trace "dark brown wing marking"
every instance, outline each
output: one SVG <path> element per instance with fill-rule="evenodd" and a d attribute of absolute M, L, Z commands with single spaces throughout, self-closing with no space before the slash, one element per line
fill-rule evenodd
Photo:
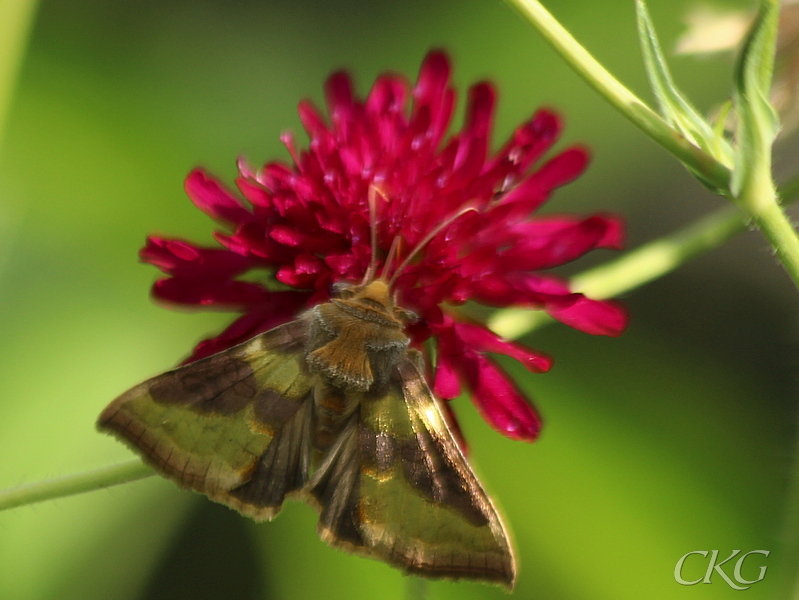
<path fill-rule="evenodd" d="M 272 518 L 279 510 L 285 495 L 302 487 L 307 480 L 310 460 L 312 420 L 311 378 L 304 363 L 307 324 L 295 321 L 258 336 L 236 347 L 152 378 L 124 393 L 107 407 L 98 420 L 98 429 L 115 434 L 140 454 L 147 463 L 180 485 L 206 494 L 212 499 L 228 505 L 253 518 L 260 520 Z"/>

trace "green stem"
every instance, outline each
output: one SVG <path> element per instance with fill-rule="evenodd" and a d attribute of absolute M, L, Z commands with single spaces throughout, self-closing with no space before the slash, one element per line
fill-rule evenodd
<path fill-rule="evenodd" d="M 745 191 L 740 200 L 752 218 L 753 222 L 774 248 L 777 257 L 795 284 L 799 289 L 799 238 L 795 229 L 780 206 L 769 177 L 767 181 L 765 179 L 750 192 Z"/>
<path fill-rule="evenodd" d="M 536 0 L 504 0 L 522 15 L 566 62 L 581 77 L 624 116 L 656 142 L 686 165 L 691 170 L 719 189 L 729 189 L 731 174 L 729 169 L 679 134 L 654 111 L 613 76 Z"/>
<path fill-rule="evenodd" d="M 3 139 L 7 117 L 30 30 L 33 17 L 37 3 L 35 0 L 3 0 L 0 4 L 0 141 Z"/>
<path fill-rule="evenodd" d="M 154 471 L 136 458 L 125 462 L 82 473 L 75 474 L 0 491 L 0 510 L 7 509 L 96 490 L 154 475 Z"/>
<path fill-rule="evenodd" d="M 572 288 L 585 294 L 590 297 L 600 299 L 612 297 L 643 285 L 670 273 L 689 260 L 706 251 L 719 246 L 736 234 L 746 230 L 746 225 L 740 211 L 734 206 L 719 210 L 669 235 L 646 244 L 616 260 L 596 267 L 579 274 L 572 278 Z"/>

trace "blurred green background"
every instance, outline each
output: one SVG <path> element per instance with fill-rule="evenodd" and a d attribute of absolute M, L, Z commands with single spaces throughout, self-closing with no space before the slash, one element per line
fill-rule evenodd
<path fill-rule="evenodd" d="M 626 214 L 631 248 L 670 231 L 720 206 L 668 156 L 597 98 L 505 4 L 487 0 L 280 1 L 162 0 L 46 0 L 39 5 L 11 109 L 0 168 L 0 489 L 111 464 L 132 457 L 122 445 L 93 431 L 94 417 L 119 392 L 181 360 L 197 340 L 223 327 L 231 315 L 171 312 L 153 305 L 147 293 L 157 271 L 136 261 L 146 234 L 156 232 L 209 242 L 212 225 L 183 195 L 182 179 L 194 165 L 203 165 L 231 182 L 239 154 L 256 164 L 288 156 L 277 137 L 286 128 L 301 133 L 295 105 L 303 97 L 321 100 L 321 85 L 329 71 L 347 66 L 365 93 L 376 74 L 390 69 L 414 77 L 425 52 L 436 46 L 450 50 L 461 87 L 481 78 L 493 78 L 501 92 L 495 139 L 497 146 L 538 106 L 557 107 L 568 123 L 562 144 L 587 143 L 594 151 L 593 165 L 581 179 L 555 195 L 547 211 L 616 211 Z M 488 429 L 466 398 L 455 403 L 478 470 L 515 533 L 520 573 L 514 598 L 604 600 L 739 597 L 717 573 L 710 584 L 682 587 L 672 577 L 676 561 L 690 550 L 770 550 L 769 558 L 751 556 L 742 575 L 754 580 L 760 565 L 768 565 L 767 577 L 745 592 L 747 598 L 784 598 L 792 575 L 782 563 L 792 539 L 785 526 L 792 478 L 796 416 L 796 293 L 758 234 L 748 233 L 624 299 L 633 317 L 621 339 L 594 338 L 557 325 L 537 332 L 526 342 L 556 357 L 552 372 L 535 376 L 509 364 L 546 418 L 544 434 L 533 446 L 510 441 Z M 288 505 L 275 522 L 259 526 L 159 478 L 0 513 L 0 599 L 209 599 L 404 598 L 409 581 L 392 568 L 329 549 L 316 538 L 314 512 L 303 505 Z M 632 0 L 550 0 L 545 4 L 614 73 L 649 100 L 637 44 Z M 730 61 L 674 58 L 674 75 L 704 111 L 727 99 Z M 651 11 L 666 46 L 674 44 L 690 1 L 650 0 Z M 425 591 L 433 599 L 505 598 L 501 590 L 477 584 L 430 582 Z M 796 152 L 788 144 L 779 150 L 779 169 L 796 173 Z M 701 578 L 707 565 L 696 555 L 686 563 L 685 579 Z M 615 256 L 604 250 L 574 266 L 580 269 Z"/>

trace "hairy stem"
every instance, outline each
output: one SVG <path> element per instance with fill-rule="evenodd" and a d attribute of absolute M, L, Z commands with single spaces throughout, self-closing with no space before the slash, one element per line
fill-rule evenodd
<path fill-rule="evenodd" d="M 779 205 L 777 195 L 767 186 L 763 186 L 763 188 L 752 192 L 753 196 L 747 203 L 749 207 L 749 212 L 755 225 L 768 240 L 774 249 L 776 256 L 792 279 L 797 288 L 799 288 L 799 238 L 796 231 Z"/>

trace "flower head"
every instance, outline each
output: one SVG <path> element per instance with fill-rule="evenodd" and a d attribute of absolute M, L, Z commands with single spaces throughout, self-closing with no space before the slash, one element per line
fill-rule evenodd
<path fill-rule="evenodd" d="M 589 159 L 584 148 L 571 148 L 541 162 L 558 137 L 561 122 L 554 113 L 542 109 L 520 126 L 497 154 L 488 153 L 496 95 L 490 83 L 478 83 L 469 90 L 464 126 L 448 137 L 455 101 L 448 58 L 440 51 L 428 54 L 413 87 L 397 75 L 379 77 L 365 101 L 356 98 L 350 77 L 344 73 L 332 74 L 326 86 L 329 121 L 309 102 L 300 103 L 299 113 L 310 140 L 309 149 L 300 151 L 289 133 L 283 137 L 294 163 L 271 162 L 256 172 L 241 161 L 236 185 L 242 198 L 203 170 L 194 170 L 186 180 L 186 191 L 195 205 L 225 227 L 214 234 L 221 248 L 202 247 L 181 240 L 150 237 L 140 256 L 169 275 L 153 285 L 156 298 L 175 304 L 241 311 L 242 315 L 222 333 L 197 345 L 190 361 L 242 342 L 296 316 L 301 309 L 328 299 L 332 283 L 362 281 L 372 261 L 372 230 L 376 235 L 378 273 L 389 260 L 388 272 L 419 248 L 393 284 L 400 303 L 420 316 L 408 332 L 416 348 L 431 337 L 438 343 L 431 379 L 434 392 L 444 400 L 456 397 L 465 383 L 482 415 L 494 428 L 513 439 L 534 440 L 541 421 L 528 401 L 488 353 L 509 355 L 534 372 L 544 372 L 552 366 L 549 356 L 501 338 L 481 324 L 458 315 L 457 308 L 468 302 L 500 307 L 519 306 L 546 311 L 557 320 L 591 334 L 618 335 L 626 324 L 626 314 L 619 306 L 571 292 L 565 280 L 541 271 L 570 261 L 597 247 L 618 248 L 623 228 L 617 219 L 600 215 L 585 217 L 534 215 L 553 190 L 580 175 Z M 267 273 L 260 282 L 244 277 L 255 269 Z M 376 219 L 370 219 L 370 194 Z"/>

